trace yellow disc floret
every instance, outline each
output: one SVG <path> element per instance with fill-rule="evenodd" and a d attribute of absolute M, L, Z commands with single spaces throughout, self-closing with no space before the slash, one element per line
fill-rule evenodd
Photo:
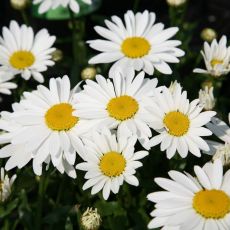
<path fill-rule="evenodd" d="M 137 112 L 139 108 L 138 102 L 133 98 L 131 96 L 123 95 L 125 96 L 115 97 L 117 98 L 112 98 L 107 105 L 107 110 L 109 114 L 109 116 L 121 121 L 129 119 L 133 117 Z"/>
<path fill-rule="evenodd" d="M 190 124 L 190 120 L 189 120 L 188 116 L 178 111 L 173 111 L 168 113 L 167 113 L 164 118 L 163 123 L 164 123 L 169 134 L 173 136 L 179 137 L 184 135 L 188 132 Z"/>
<path fill-rule="evenodd" d="M 126 57 L 133 58 L 140 58 L 148 54 L 151 48 L 150 44 L 149 43 L 145 38 L 141 37 L 129 37 L 124 40 L 121 46 L 121 50 L 124 54 Z"/>
<path fill-rule="evenodd" d="M 32 52 L 28 51 L 26 51 L 20 50 L 22 51 L 17 51 L 12 54 L 9 60 L 9 61 L 12 66 L 13 67 L 17 69 L 22 70 L 31 66 L 32 66 L 35 61 L 35 58 Z"/>
<path fill-rule="evenodd" d="M 73 127 L 75 126 L 79 119 L 76 117 L 72 115 L 73 110 L 72 105 L 71 105 L 67 103 L 61 103 L 59 104 L 54 105 L 46 112 L 45 117 L 45 121 L 48 127 L 53 130 L 58 131 L 65 131 L 69 130 Z"/>
<path fill-rule="evenodd" d="M 197 213 L 198 213 L 202 216 L 207 219 L 211 218 L 214 219 L 219 219 L 224 218 L 226 214 L 230 213 L 230 199 L 228 195 L 223 191 L 222 190 L 218 190 L 212 189 L 214 190 L 203 190 L 196 193 L 193 199 L 193 207 Z"/>
<path fill-rule="evenodd" d="M 211 61 L 211 65 L 213 68 L 217 65 L 219 64 L 223 64 L 223 61 L 221 60 L 216 59 L 212 59 Z"/>
<path fill-rule="evenodd" d="M 106 176 L 111 177 L 115 177 L 120 175 L 124 172 L 126 165 L 126 161 L 122 154 L 119 153 L 114 151 L 110 151 L 112 152 L 108 152 L 103 155 L 100 160 L 99 167 L 102 173 Z"/>

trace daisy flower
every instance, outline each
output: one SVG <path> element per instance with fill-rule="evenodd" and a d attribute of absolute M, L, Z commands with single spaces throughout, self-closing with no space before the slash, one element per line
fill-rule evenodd
<path fill-rule="evenodd" d="M 206 125 L 221 141 L 224 141 L 222 143 L 208 140 L 207 143 L 209 144 L 210 148 L 209 154 L 213 155 L 213 159 L 217 159 L 217 158 L 221 159 L 223 164 L 229 164 L 230 162 L 230 127 L 223 121 L 216 117 L 215 117 L 213 118 L 212 118 L 211 122 Z M 229 114 L 229 124 L 230 122 L 230 112 Z"/>
<path fill-rule="evenodd" d="M 217 112 L 211 111 L 201 112 L 203 107 L 199 105 L 199 99 L 193 100 L 191 103 L 187 98 L 187 91 L 182 91 L 182 87 L 178 84 L 174 86 L 174 90 L 166 88 L 167 87 L 163 88 L 162 92 L 155 92 L 155 99 L 152 100 L 153 106 L 148 108 L 154 118 L 154 121 L 151 127 L 155 129 L 159 134 L 153 137 L 149 142 L 149 146 L 154 146 L 161 143 L 161 152 L 166 150 L 167 156 L 169 159 L 173 157 L 177 150 L 181 157 L 185 158 L 189 151 L 196 156 L 200 157 L 201 155 L 200 150 L 209 151 L 209 146 L 200 136 L 208 136 L 212 134 L 212 132 L 206 128 L 202 127 L 203 125 L 207 124 L 216 113 Z"/>
<path fill-rule="evenodd" d="M 7 200 L 11 193 L 11 189 L 12 185 L 14 182 L 16 178 L 16 175 L 13 175 L 10 179 L 7 174 L 5 174 L 4 168 L 1 168 L 0 173 L 0 202 L 3 202 Z"/>
<path fill-rule="evenodd" d="M 14 75 L 20 74 L 23 79 L 27 80 L 31 78 L 31 75 L 37 82 L 43 82 L 44 78 L 41 72 L 47 71 L 47 66 L 51 66 L 55 64 L 51 59 L 51 53 L 56 49 L 51 47 L 55 41 L 55 36 L 50 36 L 47 30 L 45 29 L 40 30 L 35 36 L 32 28 L 25 25 L 19 26 L 16 21 L 11 21 L 9 28 L 3 26 L 2 33 L 2 38 L 0 35 L 0 72 L 4 71 L 10 73 Z"/>
<path fill-rule="evenodd" d="M 129 136 L 117 133 L 118 134 L 112 133 L 107 129 L 104 129 L 101 133 L 97 132 L 93 133 L 91 138 L 83 139 L 85 151 L 84 152 L 88 154 L 80 154 L 85 162 L 77 164 L 76 168 L 80 170 L 87 171 L 84 178 L 88 180 L 83 186 L 83 191 L 91 187 L 92 187 L 91 194 L 95 194 L 102 190 L 103 196 L 106 201 L 109 196 L 111 191 L 115 194 L 119 193 L 119 188 L 125 181 L 130 184 L 136 186 L 139 184 L 138 179 L 133 175 L 136 173 L 136 169 L 142 166 L 142 163 L 138 161 L 148 155 L 148 151 L 142 151 L 134 152 L 134 146 L 138 138 L 135 135 Z"/>
<path fill-rule="evenodd" d="M 33 4 L 40 4 L 38 11 L 41 15 L 42 14 L 50 10 L 56 9 L 57 8 L 61 6 L 65 8 L 69 7 L 74 13 L 78 13 L 80 10 L 79 4 L 79 0 L 33 0 Z M 87 4 L 92 4 L 92 0 L 80 0 L 83 2 Z"/>
<path fill-rule="evenodd" d="M 156 178 L 155 181 L 158 185 L 166 191 L 154 192 L 147 196 L 148 200 L 156 203 L 155 208 L 151 214 L 153 218 L 147 227 L 151 229 L 155 228 L 164 227 L 161 229 L 172 229 L 169 227 L 173 227 L 178 230 L 205 230 L 203 229 L 221 230 L 230 229 L 230 186 L 229 182 L 230 178 L 230 169 L 223 176 L 223 167 L 220 160 L 217 160 L 213 163 L 206 163 L 203 167 L 195 166 L 194 169 L 196 177 L 192 177 L 190 174 L 186 173 L 185 174 L 177 171 L 170 171 L 169 175 L 171 179 L 160 178 Z"/>
<path fill-rule="evenodd" d="M 111 63 L 115 62 L 111 68 L 109 75 L 113 74 L 118 66 L 126 70 L 128 66 L 138 71 L 143 70 L 148 74 L 153 75 L 155 67 L 160 72 L 166 74 L 171 74 L 172 70 L 167 63 L 178 63 L 179 61 L 178 57 L 185 55 L 183 51 L 177 48 L 181 43 L 179 40 L 168 40 L 178 32 L 178 28 L 176 27 L 165 29 L 163 24 L 161 23 L 154 24 L 156 19 L 155 13 L 149 12 L 147 10 L 142 13 L 139 12 L 135 14 L 131 11 L 128 11 L 124 16 L 125 24 L 118 16 L 112 16 L 112 21 L 105 20 L 106 28 L 99 26 L 95 27 L 96 32 L 104 38 L 102 39 L 87 41 L 92 49 L 102 52 L 89 60 L 89 64 L 107 63 Z"/>
<path fill-rule="evenodd" d="M 202 69 L 198 68 L 194 69 L 194 72 L 197 73 L 209 74 L 213 76 L 217 77 L 228 74 L 230 70 L 230 47 L 227 47 L 227 40 L 226 36 L 222 36 L 222 37 L 218 43 L 216 39 L 214 39 L 210 46 L 206 41 L 204 44 L 204 51 L 201 51 L 202 56 L 203 56 L 206 68 L 207 69 Z"/>
<path fill-rule="evenodd" d="M 144 79 L 144 72 L 139 73 L 134 79 L 134 72 L 131 71 L 127 76 L 118 74 L 112 79 L 106 79 L 102 76 L 98 75 L 96 77 L 96 82 L 91 80 L 86 80 L 86 85 L 84 85 L 84 90 L 76 94 L 76 109 L 74 113 L 77 117 L 94 121 L 97 128 L 107 127 L 110 129 L 118 128 L 118 132 L 123 133 L 130 132 L 137 135 L 140 142 L 143 146 L 148 141 L 152 134 L 148 124 L 149 120 L 152 117 L 150 112 L 145 108 L 149 106 L 148 99 L 153 96 L 155 88 L 157 84 L 157 79 Z"/>
<path fill-rule="evenodd" d="M 5 72 L 0 72 L 0 93 L 9 95 L 11 94 L 11 90 L 17 88 L 17 84 L 13 83 L 14 82 L 9 82 L 13 77 L 13 75 L 9 73 Z"/>
<path fill-rule="evenodd" d="M 70 176 L 74 178 L 77 176 L 73 166 L 76 158 L 76 153 L 80 140 L 79 136 L 87 131 L 90 127 L 90 123 L 72 115 L 75 107 L 73 100 L 73 94 L 79 89 L 76 86 L 71 92 L 69 79 L 66 75 L 62 78 L 50 79 L 49 89 L 39 84 L 36 91 L 30 92 L 24 92 L 23 97 L 24 97 L 17 106 L 19 107 L 5 119 L 9 121 L 12 126 L 16 125 L 15 129 L 10 130 L 6 123 L 4 127 L 4 122 L 3 120 L 1 129 L 7 132 L 0 136 L 0 143 L 10 143 L 0 150 L 0 157 L 10 157 L 6 164 L 5 168 L 9 170 L 15 167 L 21 168 L 33 158 L 33 169 L 36 175 L 41 175 L 42 171 L 42 164 L 44 161 L 47 165 L 51 161 L 54 166 L 62 173 L 66 172 Z"/>

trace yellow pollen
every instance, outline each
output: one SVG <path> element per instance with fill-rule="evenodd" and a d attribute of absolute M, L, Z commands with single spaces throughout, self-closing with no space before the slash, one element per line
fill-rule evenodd
<path fill-rule="evenodd" d="M 131 96 L 123 95 L 125 96 L 115 97 L 117 98 L 112 98 L 107 105 L 107 110 L 109 114 L 109 116 L 114 118 L 117 120 L 124 121 L 124 120 L 132 118 L 137 112 L 139 108 L 138 102 L 133 98 Z"/>
<path fill-rule="evenodd" d="M 214 190 L 203 190 L 196 193 L 193 199 L 193 207 L 197 213 L 198 213 L 202 216 L 207 219 L 211 218 L 214 219 L 219 219 L 224 218 L 226 214 L 230 213 L 230 200 L 229 196 L 223 191 L 219 190 L 212 189 Z"/>
<path fill-rule="evenodd" d="M 150 44 L 149 43 L 145 38 L 141 37 L 131 37 L 124 40 L 121 46 L 121 50 L 124 54 L 126 57 L 133 58 L 140 58 L 148 54 L 151 48 Z"/>
<path fill-rule="evenodd" d="M 211 65 L 213 68 L 217 65 L 219 64 L 223 64 L 223 60 L 213 59 L 211 61 Z"/>
<path fill-rule="evenodd" d="M 10 64 L 15 68 L 21 70 L 29 67 L 34 64 L 35 58 L 32 52 L 28 51 L 17 51 L 13 53 L 9 60 Z"/>
<path fill-rule="evenodd" d="M 126 161 L 122 154 L 114 151 L 113 151 L 105 153 L 102 157 L 101 157 L 99 165 L 100 169 L 105 176 L 111 177 L 115 177 L 120 175 L 124 172 L 126 165 Z"/>
<path fill-rule="evenodd" d="M 72 115 L 73 109 L 71 105 L 67 103 L 61 103 L 53 106 L 46 112 L 45 117 L 45 121 L 47 126 L 51 129 L 57 131 L 67 131 L 74 127 L 77 123 L 79 119 L 79 118 Z"/>
<path fill-rule="evenodd" d="M 189 120 L 188 116 L 178 111 L 173 111 L 168 113 L 167 113 L 164 118 L 163 122 L 165 125 L 168 133 L 173 136 L 179 137 L 184 135 L 188 132 L 190 124 L 190 120 Z"/>

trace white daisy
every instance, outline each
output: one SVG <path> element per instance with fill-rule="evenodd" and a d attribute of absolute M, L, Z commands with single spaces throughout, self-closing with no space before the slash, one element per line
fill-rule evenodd
<path fill-rule="evenodd" d="M 5 174 L 4 168 L 1 168 L 0 173 L 0 203 L 6 201 L 10 195 L 11 193 L 11 189 L 12 185 L 14 182 L 16 178 L 16 175 L 13 175 L 10 179 L 7 174 Z"/>
<path fill-rule="evenodd" d="M 222 160 L 222 162 L 224 165 L 230 163 L 230 127 L 223 121 L 216 117 L 212 118 L 211 122 L 205 125 L 219 138 L 219 139 L 223 141 L 223 143 L 208 140 L 207 143 L 209 144 L 210 148 L 209 154 L 213 155 L 213 159 L 217 159 L 218 158 Z M 229 117 L 229 124 L 230 122 L 230 115 Z"/>
<path fill-rule="evenodd" d="M 76 168 L 88 172 L 85 174 L 85 178 L 87 181 L 83 186 L 83 191 L 91 187 L 92 187 L 91 194 L 95 194 L 102 190 L 104 199 L 107 200 L 109 196 L 111 191 L 115 194 L 117 194 L 121 185 L 125 181 L 130 184 L 136 186 L 139 184 L 138 179 L 133 175 L 136 173 L 136 169 L 142 166 L 142 163 L 138 161 L 148 155 L 148 151 L 142 151 L 134 152 L 134 146 L 137 140 L 137 136 L 128 136 L 117 133 L 118 134 L 112 134 L 108 129 L 104 129 L 102 133 L 94 132 L 90 139 L 83 139 L 85 151 L 83 149 L 81 156 L 85 162 L 83 163 L 79 163 Z"/>
<path fill-rule="evenodd" d="M 38 10 L 40 14 L 42 14 L 52 9 L 52 10 L 57 8 L 61 6 L 65 8 L 69 7 L 73 12 L 78 13 L 80 10 L 79 4 L 79 0 L 33 0 L 33 4 L 40 4 L 39 8 Z M 92 0 L 80 0 L 83 2 L 87 4 L 92 4 Z"/>
<path fill-rule="evenodd" d="M 157 79 L 144 79 L 144 72 L 139 73 L 134 79 L 134 72 L 131 71 L 125 78 L 124 75 L 118 74 L 113 79 L 106 79 L 102 76 L 98 75 L 96 77 L 96 82 L 90 80 L 86 80 L 86 85 L 84 85 L 84 90 L 76 94 L 76 111 L 73 113 L 78 117 L 85 119 L 89 119 L 95 122 L 95 125 L 100 129 L 105 126 L 111 129 L 118 128 L 118 132 L 123 133 L 130 132 L 137 135 L 140 142 L 143 146 L 148 141 L 152 134 L 148 124 L 149 121 L 152 117 L 149 111 L 145 108 L 149 106 L 148 99 L 153 96 L 155 88 L 157 84 Z"/>
<path fill-rule="evenodd" d="M 5 72 L 0 72 L 0 93 L 10 95 L 11 93 L 11 89 L 13 89 L 17 88 L 17 84 L 16 84 L 12 82 L 8 82 L 13 78 L 13 75 L 9 73 Z"/>
<path fill-rule="evenodd" d="M 167 63 L 178 63 L 179 61 L 178 57 L 184 56 L 184 52 L 176 47 L 182 43 L 177 40 L 167 40 L 177 33 L 178 29 L 177 27 L 168 28 L 164 30 L 164 25 L 161 23 L 154 24 L 156 19 L 155 13 L 149 12 L 147 10 L 142 13 L 138 13 L 134 14 L 132 11 L 128 11 L 124 16 L 125 25 L 120 18 L 116 16 L 112 16 L 112 21 L 105 20 L 105 23 L 108 29 L 100 26 L 95 27 L 96 32 L 105 39 L 100 39 L 88 41 L 90 47 L 102 52 L 89 60 L 89 64 L 106 63 L 110 63 L 115 62 L 113 66 L 111 67 L 109 75 L 113 74 L 118 66 L 126 70 L 128 66 L 138 71 L 143 70 L 151 76 L 154 72 L 154 67 L 160 72 L 166 74 L 171 74 L 172 70 Z"/>
<path fill-rule="evenodd" d="M 152 126 L 159 134 L 155 136 L 150 140 L 149 145 L 151 147 L 161 143 L 161 152 L 166 150 L 167 156 L 169 159 L 173 157 L 177 150 L 181 157 L 185 158 L 189 151 L 196 156 L 201 156 L 200 149 L 203 150 L 208 151 L 209 147 L 207 143 L 200 137 L 204 136 L 208 136 L 212 134 L 212 132 L 206 128 L 202 127 L 203 125 L 207 124 L 216 113 L 217 112 L 211 111 L 201 112 L 203 108 L 199 104 L 199 99 L 194 100 L 190 103 L 187 97 L 187 92 L 182 90 L 181 86 L 178 83 L 176 88 L 174 85 L 174 90 L 169 89 L 165 87 L 161 92 L 155 92 L 156 96 L 152 102 L 153 106 L 148 108 L 154 118 L 154 122 Z"/>
<path fill-rule="evenodd" d="M 202 56 L 203 56 L 206 68 L 207 69 L 200 69 L 198 68 L 194 69 L 195 74 L 196 73 L 200 73 L 209 74 L 213 76 L 217 77 L 228 74 L 230 71 L 230 47 L 227 47 L 227 40 L 226 36 L 222 36 L 218 44 L 216 39 L 213 40 L 210 46 L 206 41 L 204 44 L 204 51 L 201 51 Z"/>
<path fill-rule="evenodd" d="M 11 21 L 9 28 L 3 26 L 2 33 L 2 38 L 0 35 L 0 72 L 2 71 L 12 73 L 13 75 L 20 74 L 26 80 L 30 79 L 31 75 L 37 82 L 43 82 L 44 78 L 41 72 L 47 71 L 47 66 L 51 66 L 55 64 L 51 59 L 51 53 L 56 49 L 51 47 L 55 41 L 55 36 L 50 36 L 47 30 L 45 29 L 40 30 L 35 36 L 32 28 L 22 24 L 21 28 L 16 21 Z"/>
<path fill-rule="evenodd" d="M 155 208 L 151 214 L 153 218 L 147 228 L 153 228 L 164 227 L 161 229 L 172 229 L 169 227 L 174 227 L 179 230 L 225 230 L 230 229 L 230 169 L 223 176 L 223 167 L 220 160 L 217 160 L 213 163 L 206 163 L 203 168 L 195 165 L 194 170 L 197 177 L 193 177 L 187 173 L 184 174 L 177 171 L 170 171 L 169 175 L 171 179 L 160 178 L 156 178 L 155 181 L 160 187 L 167 191 L 153 192 L 146 197 L 152 202 L 156 203 Z"/>
<path fill-rule="evenodd" d="M 50 81 L 49 88 L 39 85 L 36 91 L 23 93 L 24 99 L 20 100 L 19 108 L 8 116 L 8 122 L 11 122 L 12 126 L 16 123 L 17 127 L 10 130 L 6 123 L 4 127 L 4 122 L 3 120 L 1 129 L 2 129 L 8 132 L 0 136 L 0 143 L 10 143 L 0 150 L 0 157 L 10 157 L 6 164 L 5 168 L 9 170 L 16 166 L 21 168 L 33 158 L 33 170 L 37 175 L 41 175 L 42 171 L 42 162 L 49 164 L 50 160 L 51 160 L 54 166 L 62 173 L 66 172 L 70 176 L 74 178 L 77 176 L 73 166 L 76 158 L 76 153 L 80 140 L 79 136 L 87 131 L 90 127 L 90 122 L 80 119 L 72 114 L 76 106 L 73 101 L 73 95 L 78 89 L 78 87 L 71 91 L 69 78 L 65 75 L 63 78 L 51 79 Z"/>

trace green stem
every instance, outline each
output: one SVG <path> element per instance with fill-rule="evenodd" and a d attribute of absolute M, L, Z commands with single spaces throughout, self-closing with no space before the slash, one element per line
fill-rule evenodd
<path fill-rule="evenodd" d="M 25 10 L 23 10 L 25 9 L 21 10 L 21 15 L 25 24 L 28 26 L 29 24 L 29 19 Z"/>
<path fill-rule="evenodd" d="M 38 192 L 38 201 L 37 206 L 36 221 L 35 228 L 38 230 L 43 229 L 41 228 L 42 226 L 42 214 L 43 204 L 44 194 L 46 186 L 46 180 L 45 175 L 42 175 L 40 178 Z"/>
<path fill-rule="evenodd" d="M 9 230 L 10 229 L 9 226 L 9 221 L 7 217 L 6 218 L 4 222 L 4 226 L 3 230 Z"/>
<path fill-rule="evenodd" d="M 71 75 L 72 84 L 75 84 L 81 81 L 80 74 L 80 72 L 83 67 L 85 63 L 84 62 L 86 59 L 85 55 L 86 53 L 85 44 L 83 40 L 84 32 L 84 22 L 79 20 L 77 23 L 76 19 L 75 21 L 74 14 L 69 7 L 70 19 L 71 17 L 72 31 L 72 44 L 73 62 L 73 67 Z"/>
<path fill-rule="evenodd" d="M 65 181 L 63 178 L 62 180 L 58 190 L 56 201 L 56 204 L 57 206 L 60 201 L 61 196 L 63 192 Z"/>

